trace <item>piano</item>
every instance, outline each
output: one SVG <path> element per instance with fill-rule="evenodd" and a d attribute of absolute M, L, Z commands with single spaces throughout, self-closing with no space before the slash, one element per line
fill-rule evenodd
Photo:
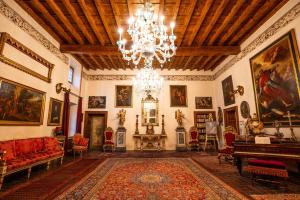
<path fill-rule="evenodd" d="M 300 143 L 298 142 L 284 142 L 280 143 L 262 144 L 249 143 L 237 141 L 234 144 L 234 151 L 233 155 L 235 159 L 239 173 L 241 174 L 242 173 L 242 169 L 243 159 L 250 158 L 254 158 L 267 159 L 283 161 L 292 161 L 297 163 L 298 167 L 298 171 L 300 174 Z"/>

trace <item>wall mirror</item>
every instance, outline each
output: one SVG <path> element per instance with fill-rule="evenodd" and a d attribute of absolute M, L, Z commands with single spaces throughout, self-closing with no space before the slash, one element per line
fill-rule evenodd
<path fill-rule="evenodd" d="M 155 99 L 152 97 L 150 93 L 148 93 L 146 98 L 145 99 L 143 98 L 141 102 L 142 110 L 142 115 L 141 113 L 142 119 L 142 126 L 153 125 L 153 126 L 157 126 L 159 125 L 159 121 L 158 117 L 159 115 L 158 100 L 157 98 Z"/>

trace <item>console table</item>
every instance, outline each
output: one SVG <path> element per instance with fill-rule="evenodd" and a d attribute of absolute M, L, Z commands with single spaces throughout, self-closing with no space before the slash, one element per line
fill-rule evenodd
<path fill-rule="evenodd" d="M 297 163 L 298 165 L 298 171 L 300 174 L 300 143 L 294 142 L 289 142 L 270 144 L 258 144 L 242 142 L 235 142 L 234 145 L 234 151 L 233 155 L 236 161 L 237 167 L 239 171 L 240 175 L 242 172 L 242 162 L 244 158 L 257 158 L 268 159 L 286 161 L 293 161 Z"/>
<path fill-rule="evenodd" d="M 165 150 L 165 140 L 167 137 L 167 135 L 165 134 L 134 134 L 133 136 L 135 143 L 135 150 L 139 150 L 144 151 L 142 150 L 148 151 L 146 150 L 154 151 L 152 150 L 156 151 Z"/>

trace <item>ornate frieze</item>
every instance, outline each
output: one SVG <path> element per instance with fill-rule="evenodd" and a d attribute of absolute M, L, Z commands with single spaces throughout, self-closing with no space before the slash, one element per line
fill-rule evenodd
<path fill-rule="evenodd" d="M 65 63 L 68 64 L 69 60 L 67 56 L 61 53 L 60 50 L 45 37 L 39 32 L 23 18 L 2 0 L 0 0 L 0 13 L 6 17 L 17 26 L 27 33 L 36 40 L 47 49 Z"/>

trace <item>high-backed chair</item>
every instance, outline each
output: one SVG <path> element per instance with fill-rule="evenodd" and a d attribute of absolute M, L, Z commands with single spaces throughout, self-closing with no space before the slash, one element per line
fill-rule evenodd
<path fill-rule="evenodd" d="M 80 133 L 76 133 L 73 138 L 73 144 L 72 149 L 74 157 L 75 159 L 75 154 L 78 153 L 80 153 L 80 157 L 82 158 L 83 152 L 87 152 L 88 150 L 89 139 L 88 138 L 84 138 Z"/>
<path fill-rule="evenodd" d="M 115 146 L 113 141 L 113 137 L 114 133 L 112 128 L 111 127 L 107 127 L 104 132 L 104 138 L 103 151 L 105 152 L 108 148 L 108 146 L 110 150 L 113 151 L 114 151 Z"/>
<path fill-rule="evenodd" d="M 226 126 L 224 133 L 224 137 L 225 143 L 223 148 L 221 149 L 219 149 L 218 154 L 219 163 L 221 164 L 221 160 L 223 156 L 226 162 L 227 161 L 232 161 L 233 159 L 233 143 L 235 140 L 236 132 L 234 127 L 230 126 L 228 126 L 227 128 Z"/>
<path fill-rule="evenodd" d="M 212 141 L 216 149 L 217 149 L 217 145 L 219 147 L 218 133 L 217 122 L 213 121 L 209 122 L 206 122 L 206 132 L 205 139 L 204 150 L 205 152 L 208 142 Z"/>
<path fill-rule="evenodd" d="M 191 150 L 195 149 L 199 151 L 199 146 L 200 148 L 199 144 L 198 135 L 198 131 L 196 127 L 192 126 L 189 131 L 190 138 L 189 145 L 189 149 Z"/>

